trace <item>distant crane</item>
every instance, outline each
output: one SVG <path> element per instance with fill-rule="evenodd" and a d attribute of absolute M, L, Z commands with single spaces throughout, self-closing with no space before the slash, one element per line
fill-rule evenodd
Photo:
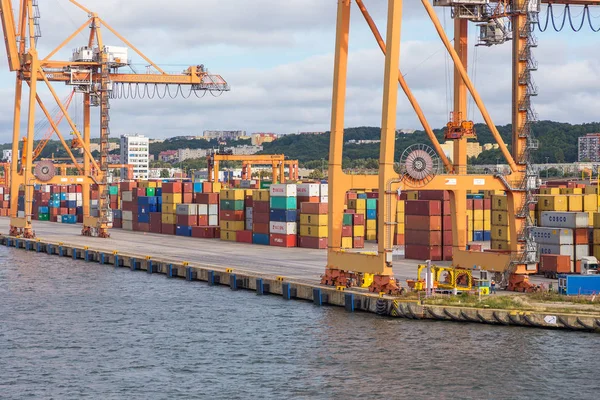
<path fill-rule="evenodd" d="M 172 98 L 179 96 L 188 97 L 192 94 L 201 97 L 198 93 L 214 92 L 221 93 L 229 90 L 228 84 L 221 76 L 210 74 L 203 64 L 191 66 L 178 74 L 168 74 L 137 49 L 95 13 L 89 10 L 74 0 L 68 0 L 88 15 L 88 19 L 72 34 L 45 57 L 40 58 L 37 48 L 37 41 L 41 36 L 38 0 L 19 0 L 18 14 L 14 14 L 11 0 L 0 0 L 0 13 L 10 71 L 16 73 L 13 137 L 12 148 L 14 154 L 18 154 L 20 130 L 22 90 L 23 82 L 27 82 L 29 89 L 27 136 L 23 143 L 23 165 L 19 171 L 18 157 L 12 157 L 11 182 L 10 234 L 29 238 L 34 237 L 31 225 L 33 190 L 37 183 L 60 184 L 80 184 L 83 188 L 83 208 L 84 220 L 82 234 L 109 238 L 108 230 L 112 219 L 107 181 L 108 170 L 110 98 L 155 97 L 164 98 L 167 94 Z M 40 107 L 79 173 L 77 176 L 56 175 L 55 165 L 49 160 L 38 162 L 34 168 L 34 151 L 33 146 L 36 102 Z M 73 141 L 83 149 L 83 168 L 77 161 L 41 99 L 38 90 L 38 82 L 44 82 L 68 123 L 74 135 Z M 83 94 L 83 134 L 79 131 L 60 100 L 51 82 L 62 82 Z M 100 107 L 100 156 L 97 162 L 90 151 L 90 124 L 92 107 Z M 70 60 L 65 61 L 52 59 L 61 49 L 86 28 L 90 28 L 89 41 L 74 51 Z M 135 52 L 147 62 L 149 66 L 145 73 L 121 73 L 120 69 L 129 65 L 128 48 Z M 97 184 L 100 195 L 98 218 L 90 215 L 90 184 Z M 128 47 L 109 46 L 103 41 L 103 27 L 111 32 Z M 18 193 L 21 186 L 25 187 L 24 215 L 20 216 L 18 212 Z M 189 87 L 189 93 L 184 93 L 181 87 Z"/>

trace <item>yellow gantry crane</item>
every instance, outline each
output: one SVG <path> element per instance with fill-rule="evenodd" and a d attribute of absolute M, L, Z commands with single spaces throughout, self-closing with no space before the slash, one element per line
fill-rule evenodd
<path fill-rule="evenodd" d="M 168 91 L 171 97 L 183 94 L 182 87 L 189 88 L 189 95 L 208 92 L 221 92 L 230 90 L 227 82 L 219 75 L 210 74 L 203 65 L 191 66 L 179 74 L 167 73 L 138 50 L 99 16 L 74 0 L 68 0 L 87 15 L 87 20 L 74 32 L 45 57 L 38 55 L 37 41 L 40 36 L 40 18 L 37 0 L 19 0 L 16 16 L 11 0 L 0 0 L 0 13 L 10 71 L 16 72 L 13 137 L 12 150 L 14 155 L 18 154 L 19 147 L 22 93 L 23 83 L 29 85 L 27 131 L 23 149 L 23 166 L 19 170 L 18 157 L 12 156 L 11 175 L 11 215 L 10 231 L 12 235 L 34 236 L 31 225 L 33 189 L 37 183 L 82 185 L 84 222 L 81 234 L 108 237 L 111 214 L 107 182 L 110 99 L 122 97 L 135 93 L 132 97 L 155 96 L 164 97 Z M 52 161 L 40 161 L 34 166 L 34 131 L 36 104 L 40 107 L 79 173 L 75 176 L 57 175 Z M 78 163 L 57 126 L 48 112 L 38 92 L 38 83 L 46 85 L 69 125 L 74 135 L 74 140 L 83 148 L 83 166 Z M 79 131 L 60 100 L 54 87 L 54 82 L 62 82 L 83 95 L 83 132 Z M 98 107 L 100 116 L 100 160 L 94 160 L 90 150 L 91 124 L 91 107 Z M 71 60 L 57 60 L 53 57 L 68 43 L 86 28 L 89 28 L 89 41 L 74 51 Z M 128 49 L 132 50 L 147 62 L 152 70 L 141 73 L 122 73 L 123 67 L 129 66 Z M 99 217 L 90 216 L 90 184 L 98 184 L 99 195 Z M 104 42 L 103 33 L 106 29 L 122 41 L 126 47 L 111 46 Z M 20 186 L 25 188 L 24 217 L 18 215 L 18 194 Z"/>
<path fill-rule="evenodd" d="M 350 21 L 352 0 L 338 0 L 329 167 L 329 243 L 327 267 L 322 282 L 344 286 L 358 274 L 375 274 L 370 291 L 392 293 L 397 291 L 392 268 L 392 237 L 396 215 L 396 197 L 399 190 L 449 190 L 452 212 L 454 265 L 470 268 L 474 265 L 484 266 L 489 271 L 515 275 L 535 271 L 537 262 L 537 248 L 528 231 L 532 223 L 529 217 L 529 205 L 536 201 L 533 192 L 539 182 L 529 163 L 530 152 L 538 147 L 531 133 L 531 123 L 535 118 L 531 102 L 535 87 L 529 75 L 536 65 L 530 53 L 536 42 L 531 33 L 532 16 L 539 11 L 540 0 L 443 0 L 420 0 L 454 64 L 454 109 L 445 133 L 446 139 L 455 141 L 452 162 L 445 156 L 418 103 L 400 72 L 400 34 L 403 0 L 388 0 L 387 23 L 387 36 L 384 40 L 362 0 L 355 0 L 385 57 L 379 176 L 345 174 L 342 169 L 345 104 L 347 79 Z M 467 73 L 468 21 L 482 22 L 481 44 L 503 43 L 507 36 L 507 29 L 497 23 L 500 18 L 510 18 L 512 30 L 513 122 L 512 152 L 508 150 L 482 100 Z M 504 190 L 507 195 L 511 238 L 510 251 L 502 253 L 494 252 L 473 253 L 465 250 L 467 237 L 466 192 L 483 190 Z M 378 252 L 351 252 L 341 250 L 341 232 L 345 193 L 352 189 L 376 189 L 380 192 L 378 223 Z M 467 174 L 467 139 L 475 136 L 471 121 L 466 121 L 468 93 L 472 97 L 510 169 L 509 175 L 487 175 Z M 403 173 L 394 172 L 394 157 L 398 82 L 412 106 L 431 142 L 433 149 L 420 147 L 412 149 L 401 159 Z M 454 24 L 454 47 L 446 34 L 432 5 L 451 7 Z M 600 4 L 599 0 L 544 0 L 540 2 L 591 6 Z M 437 156 L 444 171 L 437 171 Z"/>

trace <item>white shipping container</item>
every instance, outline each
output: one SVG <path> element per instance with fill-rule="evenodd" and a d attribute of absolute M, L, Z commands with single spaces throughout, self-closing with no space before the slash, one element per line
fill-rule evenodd
<path fill-rule="evenodd" d="M 328 184 L 320 184 L 320 196 L 323 197 L 328 197 Z"/>
<path fill-rule="evenodd" d="M 122 192 L 122 201 L 128 202 L 132 202 L 133 200 L 133 192 L 131 191 L 126 191 Z"/>
<path fill-rule="evenodd" d="M 307 183 L 309 184 L 301 184 L 297 185 L 297 196 L 300 197 L 316 197 L 320 196 L 320 185 L 318 184 L 313 184 Z"/>
<path fill-rule="evenodd" d="M 541 217 L 541 226 L 546 227 L 567 228 L 571 229 L 584 228 L 588 228 L 589 216 L 587 212 L 542 212 Z"/>
<path fill-rule="evenodd" d="M 253 208 L 252 207 L 248 207 L 247 209 L 246 207 L 245 213 L 246 219 L 252 219 L 253 212 Z"/>
<path fill-rule="evenodd" d="M 178 204 L 176 207 L 176 215 L 189 216 L 198 215 L 198 209 L 197 204 Z"/>
<path fill-rule="evenodd" d="M 216 204 L 209 204 L 208 207 L 208 215 L 211 216 L 218 216 L 218 205 Z"/>
<path fill-rule="evenodd" d="M 240 188 L 250 188 L 251 186 L 251 181 L 249 180 L 242 180 L 240 183 Z"/>
<path fill-rule="evenodd" d="M 275 184 L 270 186 L 270 197 L 297 197 L 297 188 L 295 184 Z"/>
<path fill-rule="evenodd" d="M 10 194 L 4 194 L 4 201 L 10 201 Z"/>
<path fill-rule="evenodd" d="M 573 261 L 574 258 L 574 250 L 575 246 L 571 245 L 560 245 L 540 244 L 539 247 L 540 254 L 548 254 L 565 255 L 570 256 Z"/>
<path fill-rule="evenodd" d="M 253 223 L 252 219 L 246 219 L 246 230 L 252 230 L 253 228 Z"/>
<path fill-rule="evenodd" d="M 320 199 L 320 201 L 318 202 L 323 203 L 328 203 L 328 196 L 321 196 Z"/>
<path fill-rule="evenodd" d="M 42 185 L 41 187 L 41 191 L 46 193 L 50 193 L 51 192 L 51 188 L 50 185 Z"/>
<path fill-rule="evenodd" d="M 77 193 L 67 193 L 67 199 L 65 200 L 70 201 L 76 201 L 77 199 Z"/>
<path fill-rule="evenodd" d="M 582 257 L 586 257 L 590 256 L 589 250 L 589 246 L 587 245 L 576 245 L 575 248 L 575 255 L 574 259 L 578 261 L 582 259 Z"/>
<path fill-rule="evenodd" d="M 206 204 L 199 204 L 198 207 L 198 215 L 208 215 L 208 205 Z"/>
<path fill-rule="evenodd" d="M 25 212 L 23 211 L 18 211 L 17 213 L 17 217 L 20 218 L 25 218 Z"/>
<path fill-rule="evenodd" d="M 83 199 L 82 193 L 75 193 L 76 197 L 77 202 L 78 201 L 82 201 Z"/>
<path fill-rule="evenodd" d="M 209 227 L 210 226 L 218 226 L 219 224 L 218 215 L 209 215 L 208 220 Z"/>
<path fill-rule="evenodd" d="M 76 203 L 77 203 L 77 207 L 82 207 L 83 205 L 83 200 L 77 200 Z"/>
<path fill-rule="evenodd" d="M 122 213 L 122 220 L 125 221 L 132 221 L 133 219 L 133 213 L 134 212 L 130 211 L 123 210 Z"/>
<path fill-rule="evenodd" d="M 573 229 L 557 228 L 536 227 L 532 229 L 532 235 L 536 242 L 540 244 L 563 245 L 573 245 Z"/>
<path fill-rule="evenodd" d="M 0 195 L 3 194 L 4 194 L 4 187 L 0 187 Z"/>
<path fill-rule="evenodd" d="M 134 222 L 130 221 L 123 220 L 122 223 L 122 229 L 132 231 L 133 229 L 133 223 Z"/>
<path fill-rule="evenodd" d="M 297 234 L 297 226 L 296 222 L 277 222 L 271 221 L 270 224 L 270 233 L 277 234 L 285 234 L 283 235 Z"/>
<path fill-rule="evenodd" d="M 62 223 L 62 217 L 63 216 L 59 215 L 55 218 L 57 218 L 56 222 L 61 223 Z"/>

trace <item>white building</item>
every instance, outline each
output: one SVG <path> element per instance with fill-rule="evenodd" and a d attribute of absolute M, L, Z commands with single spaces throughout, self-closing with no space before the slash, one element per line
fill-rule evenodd
<path fill-rule="evenodd" d="M 233 155 L 252 155 L 257 153 L 263 150 L 263 146 L 242 145 L 244 146 L 230 147 L 226 147 L 225 150 L 232 150 Z"/>
<path fill-rule="evenodd" d="M 178 162 L 181 162 L 190 159 L 194 159 L 206 157 L 208 152 L 206 149 L 191 149 L 188 148 L 184 149 L 179 149 L 177 150 L 178 158 Z"/>
<path fill-rule="evenodd" d="M 12 150 L 10 149 L 7 149 L 3 150 L 3 155 L 2 160 L 6 162 L 12 162 Z M 21 151 L 19 150 L 18 154 L 18 158 L 22 157 L 21 156 Z"/>
<path fill-rule="evenodd" d="M 149 155 L 149 139 L 142 135 L 134 134 L 136 135 L 122 135 L 120 143 L 120 162 L 123 164 L 133 164 L 133 179 L 148 179 Z M 126 176 L 126 170 L 121 171 L 122 176 Z"/>
<path fill-rule="evenodd" d="M 231 140 L 235 140 L 240 138 L 246 136 L 246 131 L 241 130 L 233 131 L 217 131 L 205 130 L 203 133 L 203 138 L 207 140 L 216 139 Z"/>

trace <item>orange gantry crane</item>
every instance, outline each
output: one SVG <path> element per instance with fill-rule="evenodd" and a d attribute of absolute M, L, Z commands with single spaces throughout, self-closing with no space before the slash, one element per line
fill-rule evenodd
<path fill-rule="evenodd" d="M 370 290 L 377 292 L 394 293 L 398 291 L 392 268 L 393 232 L 396 221 L 396 196 L 400 190 L 449 190 L 452 210 L 453 240 L 453 264 L 469 268 L 479 265 L 490 271 L 507 275 L 526 274 L 536 270 L 538 257 L 536 244 L 528 233 L 533 221 L 529 220 L 529 205 L 536 202 L 532 191 L 540 184 L 529 163 L 530 152 L 538 147 L 531 133 L 531 124 L 535 116 L 531 106 L 534 86 L 529 73 L 536 67 L 530 53 L 535 42 L 531 32 L 531 20 L 539 9 L 539 0 L 434 0 L 434 5 L 451 7 L 454 19 L 454 46 L 446 34 L 430 0 L 420 0 L 453 62 L 454 68 L 454 110 L 444 136 L 455 143 L 452 162 L 446 157 L 421 108 L 400 71 L 400 29 L 402 21 L 403 0 L 388 0 L 386 40 L 382 37 L 362 0 L 354 0 L 385 56 L 379 176 L 345 174 L 342 169 L 345 104 L 348 62 L 351 0 L 338 0 L 329 166 L 329 244 L 327 264 L 322 283 L 344 286 L 355 279 L 357 274 L 375 274 Z M 468 21 L 484 22 L 481 38 L 492 42 L 506 36 L 505 29 L 496 22 L 499 17 L 511 19 L 513 47 L 513 127 L 512 152 L 506 146 L 467 72 Z M 505 252 L 466 252 L 466 192 L 483 190 L 503 190 L 507 195 L 510 220 L 510 235 L 513 239 Z M 378 189 L 380 196 L 378 223 L 378 247 L 376 252 L 353 252 L 341 250 L 341 232 L 345 193 L 352 189 Z M 471 122 L 464 119 L 467 114 L 467 98 L 470 94 L 499 147 L 510 169 L 509 175 L 489 175 L 467 174 L 467 139 L 475 136 Z M 394 158 L 398 82 L 407 97 L 433 146 L 410 147 L 401 157 L 402 173 L 394 172 Z M 599 5 L 598 0 L 541 0 L 545 3 Z"/>
<path fill-rule="evenodd" d="M 285 172 L 286 165 L 288 168 L 288 176 L 290 181 L 294 181 L 298 180 L 298 160 L 285 160 L 285 156 L 281 154 L 277 155 L 239 155 L 227 154 L 224 152 L 215 151 L 207 156 L 208 181 L 215 183 L 218 179 L 220 168 L 220 162 L 225 161 L 242 161 L 242 179 L 251 179 L 253 165 L 271 165 L 272 169 L 272 182 L 286 183 Z"/>
<path fill-rule="evenodd" d="M 40 35 L 40 16 L 36 0 L 19 0 L 16 15 L 11 0 L 0 0 L 0 14 L 6 47 L 9 69 L 16 74 L 13 137 L 12 146 L 13 154 L 18 154 L 19 144 L 23 82 L 29 86 L 27 133 L 23 148 L 24 160 L 20 171 L 17 157 L 12 157 L 11 174 L 11 211 L 10 234 L 34 237 L 31 224 L 33 189 L 36 183 L 60 184 L 71 183 L 82 185 L 84 222 L 82 234 L 109 237 L 108 229 L 111 218 L 107 180 L 108 163 L 109 113 L 111 98 L 129 97 L 128 93 L 137 93 L 132 97 L 153 96 L 165 97 L 167 90 L 171 97 L 183 94 L 182 87 L 189 88 L 189 95 L 209 91 L 221 92 L 230 90 L 228 84 L 221 76 L 210 74 L 203 65 L 194 65 L 177 74 L 167 73 L 138 50 L 100 17 L 74 0 L 68 0 L 87 15 L 87 20 L 72 34 L 47 55 L 42 57 L 38 54 L 37 42 Z M 57 175 L 53 162 L 48 160 L 39 162 L 34 166 L 34 131 L 36 104 L 40 107 L 80 175 L 67 177 Z M 49 114 L 39 94 L 38 83 L 46 86 L 74 134 L 74 139 L 83 149 L 83 165 L 79 164 L 67 144 L 57 125 Z M 83 93 L 83 133 L 78 129 L 60 100 L 54 87 L 54 82 L 61 82 L 72 88 L 76 92 Z M 95 160 L 90 151 L 91 123 L 91 107 L 98 107 L 100 116 L 100 160 Z M 55 60 L 55 55 L 69 42 L 86 28 L 89 28 L 89 41 L 74 51 L 70 60 Z M 122 68 L 131 65 L 128 56 L 129 47 L 149 64 L 149 70 L 145 73 L 123 73 Z M 98 218 L 90 215 L 90 184 L 97 184 L 100 193 Z M 126 47 L 109 46 L 103 38 L 104 29 L 108 30 L 123 42 Z M 25 187 L 25 217 L 18 217 L 18 187 Z"/>

